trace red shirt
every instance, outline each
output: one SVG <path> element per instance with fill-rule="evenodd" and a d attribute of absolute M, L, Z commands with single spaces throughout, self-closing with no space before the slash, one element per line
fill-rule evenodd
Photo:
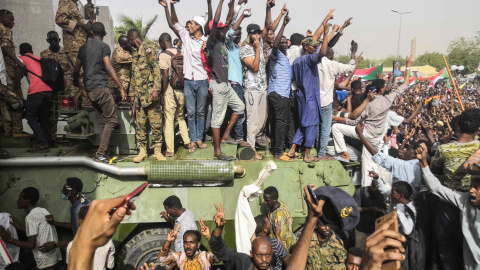
<path fill-rule="evenodd" d="M 35 93 L 48 91 L 52 91 L 52 89 L 41 80 L 41 79 L 34 75 L 29 72 L 28 75 L 29 80 L 30 84 L 28 90 L 28 95 L 34 94 Z M 20 60 L 21 59 L 28 70 L 33 72 L 39 76 L 42 76 L 42 72 L 40 63 L 26 56 L 19 56 Z M 41 59 L 37 57 L 30 53 L 28 53 L 24 55 L 26 55 L 30 56 L 36 59 L 40 60 Z"/>

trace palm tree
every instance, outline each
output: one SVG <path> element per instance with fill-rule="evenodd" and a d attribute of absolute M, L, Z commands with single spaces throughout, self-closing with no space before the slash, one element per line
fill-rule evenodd
<path fill-rule="evenodd" d="M 123 14 L 121 14 L 120 17 L 121 25 L 116 27 L 115 28 L 115 41 L 117 44 L 118 38 L 122 35 L 126 35 L 130 29 L 137 29 L 140 33 L 143 40 L 150 45 L 154 45 L 158 49 L 158 45 L 156 41 L 150 40 L 148 39 L 147 35 L 150 30 L 152 26 L 158 19 L 158 15 L 156 15 L 151 19 L 146 22 L 144 26 L 142 18 L 134 19 Z"/>

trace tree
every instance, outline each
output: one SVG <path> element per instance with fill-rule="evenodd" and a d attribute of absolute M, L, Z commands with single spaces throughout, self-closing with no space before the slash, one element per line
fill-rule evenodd
<path fill-rule="evenodd" d="M 143 22 L 143 18 L 133 19 L 121 13 L 120 17 L 121 25 L 116 27 L 115 28 L 115 42 L 118 43 L 118 38 L 122 35 L 127 35 L 127 32 L 131 29 L 138 29 L 144 42 L 151 46 L 158 48 L 159 46 L 157 42 L 152 40 L 148 39 L 147 35 L 150 30 L 152 26 L 158 19 L 158 15 L 156 15 L 151 19 L 146 22 L 144 26 Z"/>
<path fill-rule="evenodd" d="M 480 32 L 477 32 L 476 37 L 470 38 L 460 37 L 450 42 L 448 50 L 449 65 L 461 65 L 465 66 L 465 73 L 471 73 L 477 71 L 478 66 L 480 58 Z"/>
<path fill-rule="evenodd" d="M 351 59 L 351 55 L 349 54 L 345 55 L 338 55 L 334 57 L 334 60 L 341 63 L 346 64 L 348 64 L 349 63 Z M 358 69 L 362 69 L 369 68 L 370 66 L 370 59 L 363 59 L 359 64 Z M 371 60 L 372 62 L 372 67 L 374 66 L 374 62 L 376 62 L 376 60 Z"/>
<path fill-rule="evenodd" d="M 391 56 L 387 57 L 387 58 L 383 60 L 384 66 L 393 66 L 393 61 L 396 61 L 397 59 L 397 57 L 395 56 Z M 402 67 L 404 67 L 406 63 L 405 58 L 404 58 L 401 56 L 399 56 L 399 60 L 401 63 Z"/>
<path fill-rule="evenodd" d="M 445 66 L 443 59 L 443 55 L 442 53 L 434 52 L 428 52 L 428 51 L 423 54 L 418 56 L 414 62 L 414 66 L 420 66 L 429 65 L 436 68 L 438 70 L 443 69 Z"/>

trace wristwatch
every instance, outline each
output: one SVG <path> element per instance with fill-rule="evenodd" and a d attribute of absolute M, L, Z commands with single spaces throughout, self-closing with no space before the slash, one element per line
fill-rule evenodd
<path fill-rule="evenodd" d="M 406 70 L 409 71 L 410 69 L 410 67 L 406 67 Z"/>

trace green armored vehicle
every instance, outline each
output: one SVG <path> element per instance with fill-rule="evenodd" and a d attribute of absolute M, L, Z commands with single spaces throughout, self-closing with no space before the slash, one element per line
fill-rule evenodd
<path fill-rule="evenodd" d="M 119 226 L 113 238 L 117 251 L 116 264 L 118 269 L 137 269 L 145 262 L 155 262 L 159 251 L 162 246 L 171 227 L 159 214 L 163 209 L 163 201 L 170 195 L 178 196 L 185 207 L 194 213 L 196 219 L 202 218 L 209 227 L 214 228 L 213 216 L 216 212 L 213 203 L 224 202 L 227 225 L 224 231 L 224 237 L 230 247 L 235 248 L 234 216 L 239 193 L 244 186 L 254 183 L 267 162 L 273 159 L 277 167 L 276 171 L 265 181 L 262 188 L 272 185 L 279 189 L 280 201 L 287 203 L 294 221 L 294 228 L 298 228 L 307 214 L 307 207 L 304 202 L 302 192 L 305 185 L 309 183 L 339 187 L 353 195 L 354 189 L 349 175 L 338 161 L 330 160 L 307 164 L 301 159 L 288 162 L 274 160 L 267 149 L 264 153 L 264 161 L 255 161 L 251 149 L 241 149 L 234 145 L 222 145 L 222 149 L 226 154 L 236 157 L 236 161 L 228 162 L 213 160 L 213 146 L 190 153 L 181 146 L 175 157 L 163 162 L 150 160 L 137 164 L 132 162 L 132 155 L 136 153 L 135 144 L 135 129 L 131 127 L 131 113 L 128 106 L 120 106 L 118 113 L 119 123 L 112 137 L 110 145 L 111 151 L 125 158 L 125 160 L 112 165 L 95 162 L 89 155 L 93 154 L 99 141 L 97 114 L 93 111 L 77 111 L 67 97 L 60 99 L 59 117 L 59 132 L 65 129 L 66 133 L 58 136 L 59 148 L 51 148 L 48 153 L 32 154 L 26 151 L 33 139 L 27 138 L 11 138 L 1 137 L 0 146 L 17 157 L 0 161 L 0 212 L 8 212 L 23 224 L 25 216 L 24 210 L 18 210 L 15 203 L 22 189 L 29 186 L 36 187 L 40 192 L 40 199 L 37 205 L 45 208 L 59 221 L 70 221 L 70 203 L 61 199 L 61 190 L 66 178 L 75 177 L 82 179 L 84 186 L 83 192 L 90 200 L 116 197 L 130 192 L 146 181 L 150 184 L 136 202 L 137 210 Z M 254 215 L 260 214 L 263 200 L 259 199 L 250 203 Z M 63 240 L 68 240 L 69 235 L 60 235 Z M 208 249 L 208 244 L 204 239 L 203 246 Z M 157 269 L 163 268 L 160 264 Z"/>

